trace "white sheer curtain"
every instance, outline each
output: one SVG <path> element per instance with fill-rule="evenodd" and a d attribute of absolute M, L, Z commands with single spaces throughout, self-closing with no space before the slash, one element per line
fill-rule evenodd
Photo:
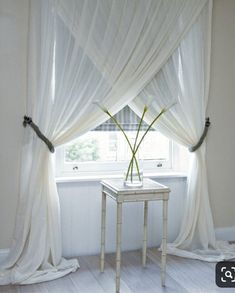
<path fill-rule="evenodd" d="M 151 0 L 147 1 L 137 0 L 86 0 L 30 0 L 29 63 L 27 113 L 55 146 L 65 143 L 96 126 L 105 120 L 105 115 L 92 103 L 97 99 L 114 113 L 127 104 L 152 78 L 175 49 L 196 18 L 207 1 L 203 0 L 163 0 Z M 15 230 L 11 249 L 8 259 L 1 265 L 0 284 L 15 283 L 25 284 L 44 281 L 58 278 L 78 268 L 78 260 L 66 260 L 62 258 L 61 245 L 60 209 L 52 162 L 53 158 L 46 145 L 27 127 L 25 133 L 22 156 L 21 184 Z"/>
<path fill-rule="evenodd" d="M 152 100 L 149 110 L 146 114 L 146 121 L 150 122 L 162 108 L 177 102 L 161 119 L 157 126 L 160 131 L 172 139 L 187 147 L 194 146 L 198 141 L 203 131 L 205 122 L 207 101 L 208 99 L 210 60 L 210 47 L 212 0 L 205 7 L 199 17 L 172 56 L 159 72 L 131 104 L 132 109 L 140 116 L 144 105 Z M 216 242 L 215 235 L 209 200 L 206 169 L 206 146 L 205 141 L 200 148 L 191 154 L 191 166 L 188 181 L 188 188 L 184 216 L 182 220 L 181 228 L 178 236 L 174 243 L 168 244 L 168 252 L 176 255 L 210 261 L 217 261 L 235 257 L 235 246 L 231 246 L 224 242 Z"/>

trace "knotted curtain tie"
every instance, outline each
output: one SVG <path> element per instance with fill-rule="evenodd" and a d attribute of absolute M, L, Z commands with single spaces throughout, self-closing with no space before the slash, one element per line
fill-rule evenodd
<path fill-rule="evenodd" d="M 32 118 L 28 116 L 24 116 L 23 126 L 26 127 L 27 125 L 31 126 L 31 127 L 35 132 L 40 139 L 46 144 L 51 153 L 54 153 L 55 150 L 53 145 L 48 138 L 45 137 L 42 133 L 37 125 L 33 122 Z"/>
<path fill-rule="evenodd" d="M 188 148 L 189 151 L 191 152 L 195 152 L 202 144 L 206 136 L 211 123 L 210 124 L 210 120 L 208 116 L 206 119 L 204 130 L 202 135 L 199 140 L 197 144 Z"/>

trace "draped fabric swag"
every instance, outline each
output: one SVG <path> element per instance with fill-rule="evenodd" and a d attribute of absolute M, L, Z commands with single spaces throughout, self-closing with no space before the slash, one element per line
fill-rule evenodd
<path fill-rule="evenodd" d="M 152 79 L 167 61 L 191 27 L 207 2 L 207 0 L 127 0 L 86 0 L 30 0 L 30 7 L 27 113 L 39 127 L 42 132 L 56 147 L 67 142 L 104 122 L 106 118 L 105 114 L 98 110 L 93 102 L 98 100 L 114 114 L 130 102 Z M 27 284 L 55 279 L 76 270 L 79 266 L 77 259 L 67 260 L 62 258 L 60 218 L 60 209 L 53 168 L 53 156 L 48 150 L 46 145 L 27 127 L 25 133 L 22 150 L 22 162 L 19 199 L 14 236 L 9 256 L 1 265 L 0 284 L 16 283 Z M 186 135 L 185 144 L 195 143 L 201 131 L 205 108 L 201 106 L 207 93 L 195 91 L 195 105 L 201 104 L 193 122 L 186 116 L 187 122 L 191 126 Z M 204 147 L 194 155 L 204 161 Z M 209 216 L 200 220 L 211 220 Z M 191 62 L 191 56 L 184 61 Z M 204 199 L 207 208 L 207 195 Z M 200 208 L 204 209 L 202 201 Z M 204 233 L 211 232 L 203 229 Z M 211 228 L 212 224 L 205 226 Z"/>
<path fill-rule="evenodd" d="M 197 144 L 203 132 L 205 121 L 209 87 L 210 53 L 211 17 L 212 1 L 209 1 L 196 21 L 167 62 L 152 80 L 131 103 L 131 108 L 139 115 L 141 115 L 143 107 L 151 101 L 151 105 L 146 114 L 146 122 L 150 123 L 159 111 L 164 107 L 176 103 L 162 118 L 156 126 L 165 135 L 188 148 Z M 212 216 L 209 201 L 206 166 L 206 143 L 204 142 L 200 148 L 191 154 L 191 164 L 188 179 L 188 188 L 184 215 L 178 236 L 173 243 L 168 244 L 168 253 L 186 257 L 209 261 L 218 261 L 235 257 L 235 245 L 230 245 L 226 242 L 216 241 Z"/>

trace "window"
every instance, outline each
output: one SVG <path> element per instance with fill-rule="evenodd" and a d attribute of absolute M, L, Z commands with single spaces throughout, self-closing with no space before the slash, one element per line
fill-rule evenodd
<path fill-rule="evenodd" d="M 91 176 L 115 174 L 122 175 L 128 165 L 131 154 L 129 147 L 124 137 L 122 132 L 117 130 L 111 120 L 107 120 L 106 122 L 96 128 L 95 131 L 90 131 L 77 139 L 57 149 L 56 154 L 56 168 L 57 176 Z M 146 136 L 137 154 L 138 159 L 142 160 L 144 172 L 149 173 L 164 171 L 169 171 L 175 169 L 176 157 L 183 154 L 184 157 L 186 153 L 178 146 L 159 132 L 152 130 Z M 115 115 L 117 119 L 121 122 L 122 126 L 126 131 L 131 142 L 133 145 L 135 138 L 139 120 L 139 117 L 126 106 L 122 111 Z M 142 136 L 148 126 L 144 123 L 139 135 Z M 182 164 L 182 160 L 179 160 Z"/>

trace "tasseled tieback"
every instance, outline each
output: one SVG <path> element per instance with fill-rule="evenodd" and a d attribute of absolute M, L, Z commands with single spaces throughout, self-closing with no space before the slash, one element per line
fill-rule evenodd
<path fill-rule="evenodd" d="M 202 144 L 206 136 L 211 123 L 210 124 L 210 120 L 208 116 L 206 119 L 204 130 L 202 135 L 199 140 L 197 144 L 191 147 L 189 147 L 189 151 L 191 152 L 195 152 Z"/>
<path fill-rule="evenodd" d="M 40 139 L 46 144 L 51 153 L 54 153 L 55 150 L 53 145 L 42 133 L 39 128 L 33 121 L 31 117 L 25 116 L 24 117 L 23 126 L 26 127 L 27 125 L 31 126 L 31 127 L 35 132 Z"/>

